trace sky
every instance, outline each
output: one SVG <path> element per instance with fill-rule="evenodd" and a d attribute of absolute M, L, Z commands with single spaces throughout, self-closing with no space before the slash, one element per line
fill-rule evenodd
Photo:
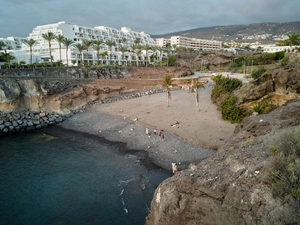
<path fill-rule="evenodd" d="M 157 35 L 203 27 L 219 26 L 271 22 L 291 22 L 300 21 L 300 4 L 299 0 L 0 0 L 0 37 L 28 37 L 34 27 L 41 25 L 56 23 L 60 21 L 72 22 L 80 26 L 92 27 L 99 26 L 103 26 L 112 27 L 118 29 L 122 27 L 129 27 L 131 30 L 139 32 L 143 31 L 151 35 Z"/>

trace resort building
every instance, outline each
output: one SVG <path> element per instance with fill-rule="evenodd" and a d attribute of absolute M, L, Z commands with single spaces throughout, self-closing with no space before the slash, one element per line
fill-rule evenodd
<path fill-rule="evenodd" d="M 27 39 L 24 37 L 8 37 L 6 38 L 0 38 L 0 42 L 1 40 L 5 45 L 5 49 L 12 50 L 20 50 L 22 47 L 23 40 Z"/>
<path fill-rule="evenodd" d="M 195 50 L 220 50 L 222 47 L 222 43 L 221 41 L 209 40 L 192 38 L 180 36 L 173 36 L 170 38 L 170 42 L 171 46 L 182 47 L 187 48 L 191 48 Z"/>
<path fill-rule="evenodd" d="M 156 43 L 158 46 L 165 47 L 168 43 L 172 47 L 176 46 L 177 47 L 191 48 L 195 50 L 220 50 L 222 47 L 222 42 L 213 40 L 209 40 L 192 38 L 181 36 L 170 36 L 172 37 L 168 39 L 164 38 L 158 38 L 156 39 Z"/>
<path fill-rule="evenodd" d="M 162 47 L 166 47 L 166 45 L 171 43 L 171 40 L 170 39 L 162 38 L 158 38 L 154 41 L 156 41 L 156 45 Z"/>
<path fill-rule="evenodd" d="M 10 63 L 12 64 L 14 63 L 18 63 L 29 64 L 30 62 L 30 54 L 27 54 L 26 51 L 22 50 L 22 48 L 23 40 L 27 40 L 26 39 L 25 37 L 9 37 L 5 38 L 0 38 L 0 41 L 4 43 L 4 45 L 3 50 L 0 50 L 0 54 L 6 52 L 10 54 L 13 58 Z M 41 59 L 39 55 L 32 55 L 32 61 L 35 62 L 41 62 Z M 5 62 L 0 62 L 0 66 L 5 65 Z"/>
<path fill-rule="evenodd" d="M 296 47 L 299 47 L 297 46 L 272 46 L 268 45 L 270 46 L 265 45 L 267 46 L 262 46 L 262 48 L 263 52 L 272 53 L 283 51 L 288 52 L 293 52 Z"/>
<path fill-rule="evenodd" d="M 82 61 L 96 64 L 98 59 L 97 57 L 97 53 L 92 47 L 87 51 L 85 50 L 81 52 L 73 46 L 78 43 L 80 43 L 84 40 L 99 40 L 103 42 L 100 51 L 100 63 L 111 64 L 115 64 L 144 63 L 146 59 L 144 58 L 147 56 L 149 61 L 152 51 L 143 51 L 139 54 L 134 53 L 134 49 L 132 49 L 132 45 L 137 42 L 143 46 L 147 45 L 152 46 L 156 45 L 155 41 L 150 36 L 150 35 L 143 32 L 136 32 L 127 27 L 122 27 L 120 31 L 114 28 L 99 26 L 93 28 L 81 26 L 68 22 L 62 21 L 57 23 L 39 26 L 35 27 L 29 35 L 28 39 L 32 38 L 38 42 L 33 47 L 33 54 L 40 54 L 43 62 L 50 62 L 50 54 L 48 41 L 44 39 L 42 35 L 51 32 L 57 35 L 61 35 L 68 39 L 72 40 L 75 43 L 68 47 L 70 48 L 66 53 L 66 48 L 62 43 L 60 51 L 59 44 L 56 40 L 51 40 L 51 54 L 53 58 L 53 62 L 59 61 L 61 56 L 61 61 L 65 64 L 67 64 L 67 57 L 68 55 L 69 65 L 76 65 Z M 29 47 L 23 44 L 22 49 L 25 49 L 28 54 L 29 52 Z M 105 43 L 109 41 L 113 42 L 113 45 L 109 46 Z"/>

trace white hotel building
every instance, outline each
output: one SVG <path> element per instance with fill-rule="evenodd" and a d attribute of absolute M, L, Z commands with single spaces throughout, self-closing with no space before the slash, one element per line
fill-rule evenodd
<path fill-rule="evenodd" d="M 222 47 L 222 43 L 221 41 L 209 40 L 192 38 L 181 36 L 171 36 L 171 38 L 170 39 L 160 38 L 156 39 L 156 44 L 160 46 L 166 46 L 166 44 L 170 43 L 171 46 L 182 47 L 187 48 L 191 48 L 195 50 L 205 50 L 203 51 L 212 50 L 220 50 Z"/>
<path fill-rule="evenodd" d="M 62 21 L 57 23 L 39 26 L 35 27 L 29 35 L 28 39 L 32 38 L 37 41 L 37 44 L 33 46 L 33 54 L 40 54 L 43 62 L 50 62 L 50 54 L 48 41 L 46 41 L 41 35 L 52 31 L 56 35 L 61 35 L 72 40 L 76 43 L 80 43 L 84 40 L 102 40 L 104 43 L 99 53 L 108 51 L 108 56 L 100 56 L 101 62 L 107 64 L 110 60 L 114 63 L 122 64 L 122 61 L 126 63 L 135 62 L 136 64 L 136 54 L 128 51 L 124 53 L 124 61 L 122 58 L 122 54 L 118 49 L 119 46 L 118 41 L 124 38 L 126 39 L 126 46 L 130 51 L 130 47 L 138 37 L 140 40 L 140 44 L 145 45 L 147 44 L 151 46 L 155 45 L 155 41 L 150 36 L 150 35 L 143 32 L 139 32 L 131 31 L 131 29 L 126 27 L 122 27 L 121 30 L 116 30 L 118 29 L 102 26 L 98 26 L 93 28 L 81 26 L 68 22 Z M 70 46 L 67 53 L 68 55 L 69 65 L 76 64 L 81 61 L 82 56 L 79 53 L 74 47 Z M 51 43 L 51 54 L 53 58 L 53 62 L 56 62 L 60 60 L 59 44 L 55 39 Z M 96 64 L 97 59 L 96 52 L 91 48 L 88 52 L 88 57 L 87 54 L 87 50 L 82 52 L 84 61 L 88 60 L 94 64 Z M 63 64 L 66 64 L 66 48 L 62 43 L 61 55 Z M 104 42 L 111 40 L 116 43 L 111 52 L 109 48 Z M 144 62 L 146 55 L 144 51 L 139 58 L 139 62 Z M 24 44 L 22 46 L 29 54 L 29 47 Z M 151 53 L 149 50 L 148 54 L 148 58 L 150 57 Z M 110 54 L 113 58 L 110 59 Z"/>

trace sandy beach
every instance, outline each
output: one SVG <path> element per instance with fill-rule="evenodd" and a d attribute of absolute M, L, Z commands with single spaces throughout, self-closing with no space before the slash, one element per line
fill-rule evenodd
<path fill-rule="evenodd" d="M 166 93 L 155 94 L 127 100 L 118 101 L 113 103 L 105 104 L 97 104 L 82 113 L 76 115 L 63 122 L 60 126 L 64 128 L 97 135 L 108 140 L 127 143 L 127 148 L 147 151 L 152 161 L 162 168 L 171 169 L 171 163 L 175 162 L 179 164 L 179 169 L 185 169 L 192 161 L 196 163 L 208 157 L 212 154 L 229 139 L 233 132 L 236 125 L 222 120 L 221 115 L 216 106 L 210 101 L 211 86 L 206 85 L 206 89 L 199 89 L 199 104 L 200 112 L 196 106 L 195 94 L 185 90 L 175 90 L 171 92 L 172 97 L 169 108 L 167 105 L 167 98 Z M 159 131 L 163 130 L 164 139 L 158 136 Z M 174 126 L 176 120 L 179 123 Z M 154 129 L 158 131 L 154 135 Z M 146 131 L 147 128 L 149 135 Z"/>

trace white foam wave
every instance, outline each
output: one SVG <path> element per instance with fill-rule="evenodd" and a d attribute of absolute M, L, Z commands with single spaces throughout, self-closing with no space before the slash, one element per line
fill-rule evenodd
<path fill-rule="evenodd" d="M 126 214 L 128 214 L 128 209 L 126 207 L 125 202 L 123 198 L 121 198 L 121 201 L 123 205 L 123 208 Z"/>

